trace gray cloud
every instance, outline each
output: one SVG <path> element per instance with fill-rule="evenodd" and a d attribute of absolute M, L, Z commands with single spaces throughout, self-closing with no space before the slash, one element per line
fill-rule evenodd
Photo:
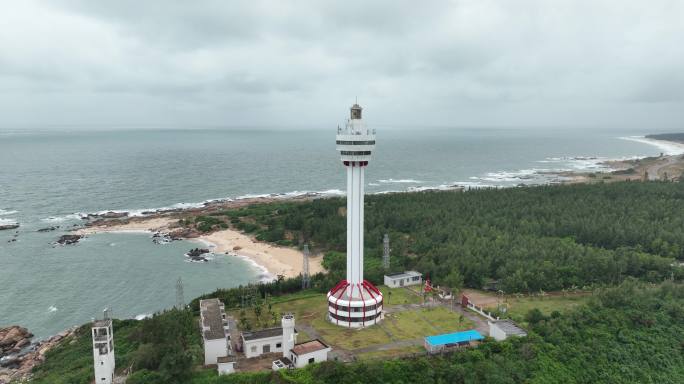
<path fill-rule="evenodd" d="M 633 1 L 606 0 L 586 1 L 499 0 L 409 1 L 270 1 L 230 2 L 138 1 L 96 2 L 83 0 L 27 1 L 8 4 L 0 15 L 0 108 L 1 124 L 78 124 L 107 122 L 113 124 L 296 124 L 336 124 L 355 95 L 367 105 L 367 117 L 380 124 L 489 125 L 644 125 L 646 129 L 678 126 L 684 117 L 684 90 L 681 69 L 684 65 L 684 3 L 675 0 Z M 647 119 L 657 112 L 658 119 Z"/>

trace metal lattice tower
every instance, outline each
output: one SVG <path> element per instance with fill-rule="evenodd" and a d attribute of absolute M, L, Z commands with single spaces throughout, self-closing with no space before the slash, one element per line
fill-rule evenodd
<path fill-rule="evenodd" d="M 310 253 L 308 244 L 304 244 L 303 251 L 303 258 L 302 281 L 302 289 L 306 289 L 310 287 L 309 261 Z"/>
<path fill-rule="evenodd" d="M 382 259 L 383 263 L 383 267 L 385 270 L 389 270 L 390 266 L 390 251 L 389 238 L 388 234 L 385 234 L 383 240 L 383 257 Z"/>
<path fill-rule="evenodd" d="M 241 309 L 245 309 L 254 307 L 256 303 L 257 291 L 256 285 L 249 284 L 247 287 L 243 287 L 242 291 L 241 300 Z"/>
<path fill-rule="evenodd" d="M 184 301 L 184 297 L 183 284 L 182 279 L 179 277 L 176 284 L 176 305 L 177 309 L 183 309 L 185 305 Z"/>

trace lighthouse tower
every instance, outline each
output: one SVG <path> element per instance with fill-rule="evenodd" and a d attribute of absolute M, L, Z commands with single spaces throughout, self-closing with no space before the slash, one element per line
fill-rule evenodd
<path fill-rule="evenodd" d="M 102 320 L 93 321 L 92 328 L 93 354 L 95 378 L 95 383 L 112 384 L 114 379 L 115 362 L 112 320 L 109 315 L 109 310 L 106 309 Z"/>
<path fill-rule="evenodd" d="M 347 177 L 347 208 L 346 212 L 347 222 L 347 262 L 346 279 L 339 282 L 327 295 L 330 321 L 341 326 L 352 327 L 362 327 L 375 324 L 381 320 L 383 300 L 382 295 L 375 286 L 363 278 L 364 226 L 364 171 L 371 158 L 371 154 L 375 147 L 375 131 L 368 129 L 362 119 L 362 109 L 358 104 L 354 104 L 350 111 L 350 117 L 343 128 L 338 126 L 336 141 L 336 146 L 341 155 L 341 159 L 346 169 Z"/>

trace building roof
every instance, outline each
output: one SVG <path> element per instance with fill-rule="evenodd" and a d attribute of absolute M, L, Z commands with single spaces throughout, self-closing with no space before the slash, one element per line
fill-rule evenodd
<path fill-rule="evenodd" d="M 386 277 L 395 279 L 399 278 L 402 278 L 418 276 L 422 276 L 423 275 L 419 272 L 413 271 L 407 271 L 403 272 L 394 273 L 390 274 L 384 276 Z"/>
<path fill-rule="evenodd" d="M 505 319 L 507 320 L 502 320 L 494 321 L 493 323 L 507 335 L 511 335 L 526 336 L 527 332 L 516 324 L 511 320 Z"/>
<path fill-rule="evenodd" d="M 228 355 L 230 356 L 223 356 L 217 357 L 217 362 L 220 363 L 225 363 L 236 362 L 237 360 L 236 356 L 232 355 Z"/>
<path fill-rule="evenodd" d="M 425 339 L 429 344 L 434 346 L 439 345 L 453 344 L 458 343 L 477 340 L 482 340 L 484 337 L 480 333 L 475 330 L 467 330 L 469 331 L 458 332 L 446 334 L 431 336 L 426 337 Z"/>
<path fill-rule="evenodd" d="M 283 332 L 282 327 L 274 327 L 276 328 L 271 328 L 253 331 L 246 331 L 242 332 L 242 338 L 246 341 L 254 340 L 259 339 L 270 338 L 274 337 L 281 336 Z M 295 332 L 296 334 L 296 329 Z"/>
<path fill-rule="evenodd" d="M 331 348 L 319 339 L 315 339 L 313 340 L 297 344 L 292 348 L 291 352 L 298 356 L 318 351 L 329 348 Z"/>
<path fill-rule="evenodd" d="M 225 338 L 226 336 L 223 324 L 222 312 L 220 307 L 221 303 L 218 299 L 209 299 L 205 300 L 201 300 L 200 303 L 201 316 L 202 320 L 202 326 L 210 328 L 203 333 L 205 339 L 210 340 Z"/>

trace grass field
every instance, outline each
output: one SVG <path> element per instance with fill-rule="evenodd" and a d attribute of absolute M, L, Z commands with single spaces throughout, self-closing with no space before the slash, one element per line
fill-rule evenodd
<path fill-rule="evenodd" d="M 544 314 L 549 315 L 554 311 L 563 312 L 577 307 L 586 303 L 590 299 L 591 294 L 587 292 L 575 293 L 568 293 L 565 295 L 553 291 L 545 296 L 529 296 L 515 297 L 509 296 L 504 299 L 504 303 L 507 304 L 509 316 L 514 319 L 519 320 L 523 319 L 530 310 L 537 308 Z M 487 292 L 479 291 L 477 293 L 479 300 L 485 301 L 489 298 L 489 303 L 483 307 L 488 310 L 493 311 L 497 309 L 496 303 L 497 299 L 496 295 L 491 294 Z"/>
<path fill-rule="evenodd" d="M 404 304 L 416 304 L 422 301 L 421 297 L 412 292 L 405 288 L 390 288 L 386 286 L 380 286 L 379 288 L 384 296 L 385 307 Z"/>
<path fill-rule="evenodd" d="M 548 315 L 555 311 L 563 312 L 574 308 L 586 303 L 591 296 L 587 295 L 568 294 L 568 296 L 547 296 L 543 298 L 537 297 L 508 298 L 509 314 L 513 317 L 518 317 L 522 318 L 532 309 L 536 308 L 545 314 Z"/>
<path fill-rule="evenodd" d="M 335 348 L 340 348 L 351 350 L 398 341 L 418 339 L 428 335 L 455 331 L 472 328 L 472 323 L 467 319 L 463 319 L 459 315 L 441 307 L 426 309 L 411 310 L 386 314 L 384 321 L 377 325 L 361 329 L 348 329 L 333 324 L 326 319 L 327 309 L 327 303 L 325 295 L 313 292 L 303 292 L 295 294 L 271 299 L 271 310 L 278 316 L 276 324 L 268 311 L 268 307 L 265 303 L 262 307 L 261 321 L 257 321 L 255 313 L 252 309 L 245 311 L 246 317 L 253 329 L 257 329 L 279 325 L 279 314 L 289 312 L 294 313 L 299 332 L 298 341 L 310 340 L 311 336 L 300 325 L 310 325 L 321 337 L 325 341 Z M 391 289 L 381 285 L 381 290 L 385 296 L 391 298 L 384 308 L 390 308 L 398 305 L 420 303 L 421 298 L 403 288 Z M 240 316 L 239 311 L 234 310 L 229 313 L 239 320 Z"/>

